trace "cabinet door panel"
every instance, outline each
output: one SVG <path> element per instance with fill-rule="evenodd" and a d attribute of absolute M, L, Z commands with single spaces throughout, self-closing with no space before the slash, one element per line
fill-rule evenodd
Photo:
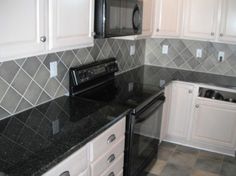
<path fill-rule="evenodd" d="M 154 5 L 154 4 L 153 0 L 144 0 L 143 3 L 143 20 L 142 31 L 142 35 L 151 35 L 152 33 L 153 25 L 152 27 L 153 21 Z"/>
<path fill-rule="evenodd" d="M 226 105 L 220 105 L 211 101 L 198 101 L 197 104 L 197 108 L 195 110 L 193 134 L 192 137 L 195 141 L 196 140 L 209 144 L 219 146 L 224 146 L 233 148 L 235 143 L 236 137 L 236 109 Z"/>
<path fill-rule="evenodd" d="M 216 35 L 215 36 L 217 24 L 217 16 L 218 12 L 219 0 L 185 0 L 185 8 L 184 6 L 185 12 L 185 17 L 184 36 L 187 37 L 195 37 L 201 39 L 214 39 Z"/>
<path fill-rule="evenodd" d="M 171 107 L 170 111 L 170 115 L 167 135 L 171 137 L 176 137 L 182 139 L 187 139 L 188 135 L 189 121 L 190 123 L 191 114 L 191 110 L 192 106 L 193 96 L 192 91 L 193 93 L 194 86 L 185 84 L 177 83 L 173 83 L 172 88 Z"/>
<path fill-rule="evenodd" d="M 45 43 L 40 42 L 40 36 L 45 36 L 45 17 L 44 19 L 45 13 L 45 0 L 1 0 L 0 11 L 0 19 L 1 23 L 0 32 L 0 61 L 6 60 L 9 58 L 22 57 L 23 55 L 27 55 L 32 54 L 43 51 L 45 48 Z"/>
<path fill-rule="evenodd" d="M 69 47 L 75 47 L 81 45 L 88 45 L 92 43 L 93 39 L 92 33 L 93 21 L 93 0 L 55 0 L 51 0 L 50 3 L 49 9 L 50 21 L 49 19 L 50 27 L 49 29 L 50 33 L 50 41 L 49 45 L 50 49 L 53 49 Z"/>
<path fill-rule="evenodd" d="M 174 0 L 176 1 L 170 0 L 157 0 L 156 3 L 156 9 L 155 28 L 155 35 L 174 36 L 179 36 L 180 34 L 180 28 L 182 24 L 182 0 Z"/>
<path fill-rule="evenodd" d="M 224 0 L 222 5 L 222 9 L 221 24 L 219 40 L 226 41 L 230 41 L 235 42 L 236 40 L 236 5 L 236 1 L 234 0 Z"/>

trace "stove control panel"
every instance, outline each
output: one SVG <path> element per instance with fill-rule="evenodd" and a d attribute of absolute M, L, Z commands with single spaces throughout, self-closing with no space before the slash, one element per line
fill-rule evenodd
<path fill-rule="evenodd" d="M 77 86 L 81 84 L 102 76 L 110 74 L 113 74 L 118 71 L 118 65 L 116 61 L 114 60 L 112 61 L 103 63 L 96 65 L 96 64 L 88 66 L 83 66 L 76 68 L 72 68 L 70 71 L 70 75 L 74 85 Z"/>

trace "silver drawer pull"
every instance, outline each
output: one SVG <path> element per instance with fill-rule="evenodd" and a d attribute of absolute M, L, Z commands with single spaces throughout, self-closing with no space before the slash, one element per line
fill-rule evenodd
<path fill-rule="evenodd" d="M 112 143 L 115 139 L 116 141 L 116 137 L 115 134 L 112 134 L 107 140 L 108 145 L 110 143 Z"/>
<path fill-rule="evenodd" d="M 114 172 L 112 172 L 107 176 L 115 176 Z"/>
<path fill-rule="evenodd" d="M 69 171 L 66 171 L 62 173 L 58 176 L 70 176 L 70 175 Z"/>
<path fill-rule="evenodd" d="M 112 154 L 107 160 L 108 163 L 112 163 L 115 159 L 116 158 L 114 154 Z"/>

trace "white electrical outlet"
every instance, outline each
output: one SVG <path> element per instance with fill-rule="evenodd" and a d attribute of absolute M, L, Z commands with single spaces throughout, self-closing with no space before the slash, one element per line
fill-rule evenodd
<path fill-rule="evenodd" d="M 130 48 L 130 56 L 136 55 L 135 54 L 135 45 L 131 45 Z"/>
<path fill-rule="evenodd" d="M 220 51 L 218 54 L 218 62 L 223 62 L 225 57 L 225 52 Z"/>
<path fill-rule="evenodd" d="M 58 76 L 57 75 L 57 62 L 56 61 L 54 62 L 50 62 L 50 78 Z"/>
<path fill-rule="evenodd" d="M 168 52 L 169 46 L 167 45 L 163 45 L 162 48 L 162 54 L 168 54 Z"/>
<path fill-rule="evenodd" d="M 202 49 L 197 49 L 196 52 L 196 57 L 198 58 L 202 58 Z"/>

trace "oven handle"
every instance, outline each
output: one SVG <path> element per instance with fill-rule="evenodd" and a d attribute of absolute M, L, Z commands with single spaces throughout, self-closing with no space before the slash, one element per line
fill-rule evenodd
<path fill-rule="evenodd" d="M 164 94 L 162 94 L 156 98 L 142 109 L 138 112 L 135 114 L 134 114 L 136 118 L 135 117 L 135 122 L 138 123 L 145 121 L 148 117 L 149 119 L 149 114 L 151 113 L 162 106 L 165 101 L 165 97 Z M 141 118 L 138 118 L 139 117 Z"/>

